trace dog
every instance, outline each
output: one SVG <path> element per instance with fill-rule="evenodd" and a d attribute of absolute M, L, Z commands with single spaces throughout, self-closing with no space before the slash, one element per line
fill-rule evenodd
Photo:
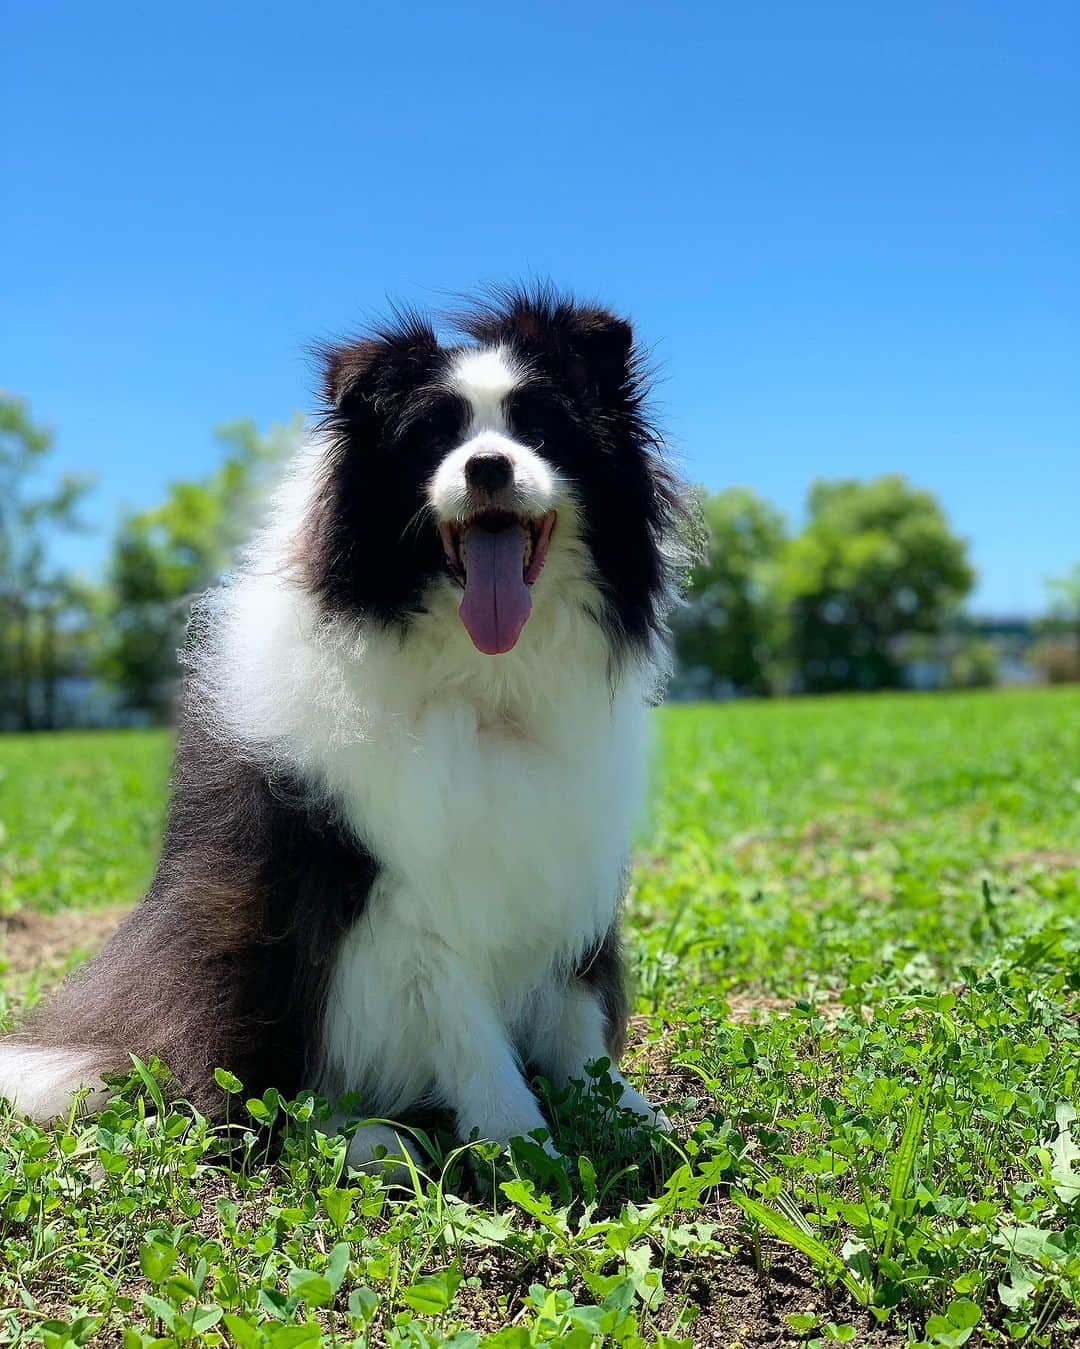
<path fill-rule="evenodd" d="M 196 604 L 191 626 L 167 824 L 153 884 L 104 949 L 0 1045 L 0 1094 L 41 1122 L 107 1100 L 106 1075 L 130 1072 L 131 1054 L 159 1056 L 188 1100 L 212 1119 L 224 1115 L 216 1067 L 235 1073 L 249 1092 L 311 1090 L 331 1100 L 351 1092 L 373 1119 L 395 1119 L 426 1103 L 449 1112 L 459 1137 L 507 1142 L 548 1128 L 526 1073 L 539 1071 L 557 1087 L 584 1076 L 585 1064 L 607 1057 L 624 1107 L 661 1129 L 669 1122 L 616 1071 L 629 1017 L 619 931 L 630 831 L 644 788 L 648 712 L 669 665 L 667 624 L 678 570 L 673 542 L 687 498 L 649 412 L 647 366 L 626 319 L 535 285 L 489 292 L 456 315 L 451 342 L 410 310 L 356 339 L 319 348 L 325 408 L 273 498 L 266 522 L 227 581 Z M 408 1146 L 387 1123 L 369 1122 L 351 1136 L 347 1161 L 358 1168 Z"/>

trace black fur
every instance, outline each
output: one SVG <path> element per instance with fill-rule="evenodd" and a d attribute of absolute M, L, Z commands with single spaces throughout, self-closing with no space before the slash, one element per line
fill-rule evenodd
<path fill-rule="evenodd" d="M 625 1047 L 629 1014 L 629 1003 L 625 965 L 618 926 L 612 926 L 592 952 L 588 953 L 579 965 L 575 975 L 592 989 L 604 1014 L 606 1049 L 613 1064 L 618 1062 Z"/>
<path fill-rule="evenodd" d="M 348 345 L 323 349 L 325 412 L 323 422 L 331 447 L 304 548 L 310 587 L 330 613 L 350 612 L 389 624 L 402 621 L 422 608 L 424 590 L 445 570 L 442 544 L 426 517 L 425 487 L 443 456 L 459 441 L 466 412 L 459 399 L 439 386 L 449 360 L 428 324 L 408 313 L 397 324 Z"/>

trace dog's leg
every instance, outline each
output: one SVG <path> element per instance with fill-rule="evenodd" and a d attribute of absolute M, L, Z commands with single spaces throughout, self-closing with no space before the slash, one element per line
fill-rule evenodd
<path fill-rule="evenodd" d="M 537 1029 L 537 1036 L 532 1048 L 532 1056 L 536 1066 L 558 1089 L 574 1080 L 587 1080 L 585 1065 L 603 1058 L 610 1059 L 607 1020 L 594 989 L 579 979 L 574 979 L 554 994 L 557 1000 L 554 1012 Z M 620 1090 L 619 1106 L 633 1112 L 657 1129 L 670 1133 L 672 1126 L 663 1110 L 653 1105 L 625 1080 L 612 1060 L 610 1077 Z"/>
<path fill-rule="evenodd" d="M 462 981 L 454 980 L 435 1011 L 439 1053 L 435 1069 L 436 1087 L 444 1103 L 454 1112 L 458 1135 L 465 1142 L 476 1129 L 479 1138 L 505 1145 L 511 1138 L 528 1136 L 538 1129 L 547 1130 L 548 1125 L 522 1072 L 509 1035 L 495 1008 L 478 992 Z M 559 1156 L 549 1137 L 542 1146 L 551 1156 Z"/>
<path fill-rule="evenodd" d="M 353 1170 L 382 1175 L 385 1180 L 406 1184 L 411 1177 L 407 1159 L 411 1159 L 417 1170 L 423 1174 L 424 1162 L 417 1148 L 404 1130 L 397 1130 L 385 1124 L 373 1122 L 359 1124 L 349 1141 L 346 1158 L 348 1166 Z M 321 1131 L 331 1134 L 338 1132 L 346 1118 L 340 1115 L 331 1118 L 326 1124 L 318 1126 Z"/>

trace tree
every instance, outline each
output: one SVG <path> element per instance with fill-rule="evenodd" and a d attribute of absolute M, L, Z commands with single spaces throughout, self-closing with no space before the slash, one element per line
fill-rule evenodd
<path fill-rule="evenodd" d="M 1057 632 L 1063 634 L 1071 633 L 1080 653 L 1080 562 L 1076 562 L 1069 573 L 1063 576 L 1049 579 L 1047 585 L 1050 600 L 1049 613 L 1049 625 Z"/>
<path fill-rule="evenodd" d="M 1032 654 L 1032 660 L 1050 683 L 1072 682 L 1080 679 L 1080 562 L 1076 562 L 1069 574 L 1048 580 L 1049 612 L 1039 626 L 1043 635 Z"/>
<path fill-rule="evenodd" d="M 160 506 L 125 516 L 115 537 L 110 561 L 104 618 L 107 633 L 95 667 L 100 676 L 119 690 L 126 707 L 162 717 L 170 705 L 177 672 L 177 655 L 193 598 L 217 581 L 255 521 L 259 501 L 275 471 L 299 440 L 300 418 L 286 426 L 274 426 L 263 436 L 250 419 L 221 426 L 215 434 L 225 453 L 220 466 L 205 478 L 173 482 Z"/>
<path fill-rule="evenodd" d="M 54 723 L 56 685 L 61 673 L 61 631 L 82 608 L 82 592 L 49 562 L 48 545 L 51 532 L 81 528 L 77 510 L 90 485 L 89 478 L 64 474 L 56 485 L 39 482 L 53 443 L 52 432 L 34 423 L 26 401 L 0 392 L 0 726 L 10 725 L 25 730 Z"/>
<path fill-rule="evenodd" d="M 933 494 L 913 487 L 899 474 L 868 480 L 816 481 L 809 492 L 809 520 L 804 530 L 784 550 L 779 585 L 790 625 L 791 651 L 803 689 L 812 692 L 893 687 L 900 683 L 901 667 L 895 645 L 904 633 L 938 633 L 975 582 L 965 541 L 953 535 Z"/>
<path fill-rule="evenodd" d="M 775 596 L 775 572 L 785 537 L 784 518 L 770 505 L 747 488 L 732 488 L 702 500 L 702 514 L 707 533 L 706 556 L 691 574 L 687 601 L 673 621 L 679 665 L 686 676 L 693 677 L 695 672 L 708 671 L 709 681 L 699 680 L 703 692 L 712 693 L 720 689 L 735 693 L 764 695 L 771 691 L 772 670 L 780 644 L 779 614 Z"/>

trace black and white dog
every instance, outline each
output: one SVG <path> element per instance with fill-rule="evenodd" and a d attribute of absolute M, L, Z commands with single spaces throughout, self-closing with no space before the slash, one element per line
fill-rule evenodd
<path fill-rule="evenodd" d="M 89 1086 L 91 1108 L 105 1097 L 101 1074 L 128 1071 L 132 1052 L 166 1061 L 185 1095 L 211 1116 L 223 1110 L 213 1068 L 226 1066 L 252 1091 L 358 1093 L 371 1117 L 394 1117 L 423 1102 L 451 1110 L 459 1132 L 504 1142 L 546 1126 L 524 1070 L 566 1083 L 603 1054 L 618 1062 L 628 1019 L 617 928 L 631 822 L 641 798 L 648 705 L 666 666 L 665 619 L 672 591 L 670 539 L 684 503 L 646 409 L 642 362 L 627 321 L 541 289 L 502 291 L 456 317 L 459 345 L 442 345 L 429 323 L 410 313 L 364 339 L 323 351 L 326 412 L 277 493 L 269 519 L 234 578 L 197 608 L 163 852 L 151 889 L 105 949 L 0 1046 L 0 1093 L 39 1120 L 65 1112 L 75 1091 Z M 399 1145 L 390 1129 L 372 1123 L 355 1134 L 348 1157 L 356 1165 Z M 664 1128 L 667 1120 L 616 1074 L 625 1106 Z"/>

